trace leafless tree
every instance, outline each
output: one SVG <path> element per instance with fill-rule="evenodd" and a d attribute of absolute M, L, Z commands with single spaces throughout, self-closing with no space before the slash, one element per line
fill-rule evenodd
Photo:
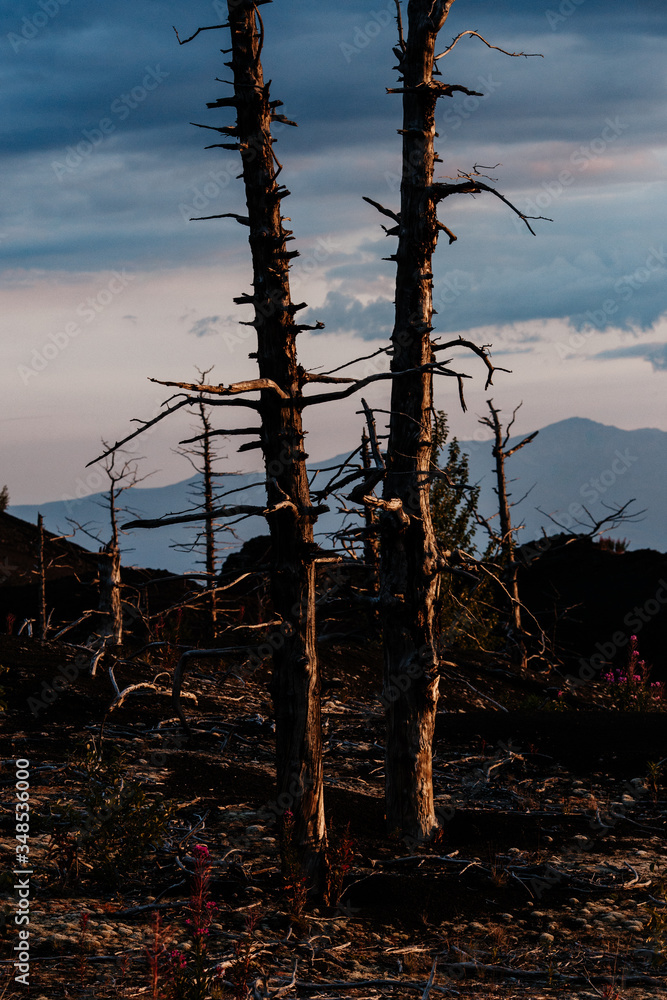
<path fill-rule="evenodd" d="M 436 352 L 462 346 L 482 359 L 490 376 L 495 370 L 485 349 L 461 338 L 445 343 L 432 343 L 431 259 L 440 229 L 457 239 L 437 218 L 437 205 L 451 195 L 489 192 L 504 201 L 530 226 L 528 219 L 487 183 L 476 168 L 451 183 L 434 182 L 434 114 L 437 98 L 468 89 L 434 81 L 435 40 L 452 3 L 410 0 L 408 38 L 404 41 L 399 7 L 399 46 L 396 50 L 404 85 L 403 172 L 400 213 L 368 200 L 396 224 L 387 232 L 399 236 L 395 327 L 391 348 L 382 348 L 371 357 L 391 356 L 391 368 L 356 379 L 335 374 L 361 358 L 328 372 L 308 373 L 297 364 L 296 335 L 309 327 L 295 322 L 295 314 L 306 305 L 291 302 L 288 265 L 297 252 L 286 249 L 291 233 L 282 226 L 281 201 L 289 192 L 277 183 L 282 168 L 272 148 L 271 123 L 294 124 L 275 110 L 281 102 L 271 101 L 260 63 L 265 32 L 258 8 L 272 0 L 228 0 L 229 23 L 199 28 L 185 43 L 207 29 L 230 28 L 234 93 L 209 104 L 211 109 L 234 108 L 237 116 L 234 125 L 200 127 L 215 130 L 225 140 L 212 145 L 240 152 L 246 196 L 246 213 L 228 212 L 205 218 L 232 218 L 248 229 L 253 265 L 253 291 L 234 300 L 253 309 L 259 377 L 227 385 L 154 380 L 179 390 L 163 411 L 115 447 L 181 408 L 207 398 L 207 405 L 244 406 L 259 414 L 261 426 L 241 430 L 258 438 L 266 468 L 267 505 L 233 504 L 210 511 L 138 523 L 150 526 L 211 518 L 258 515 L 266 516 L 272 539 L 271 592 L 279 629 L 273 629 L 278 801 L 294 813 L 294 834 L 307 870 L 317 872 L 325 836 L 322 783 L 319 670 L 315 629 L 313 525 L 328 496 L 343 485 L 358 481 L 349 498 L 379 511 L 383 553 L 380 595 L 385 628 L 385 694 L 397 693 L 388 710 L 387 771 L 387 814 L 390 827 L 415 836 L 430 832 L 435 823 L 431 771 L 431 748 L 438 680 L 434 654 L 433 610 L 441 559 L 435 545 L 428 506 L 431 460 L 432 375 L 455 377 L 463 404 L 463 374 L 436 359 Z M 311 495 L 306 474 L 302 413 L 306 407 L 345 398 L 379 380 L 391 380 L 392 392 L 388 462 L 384 461 L 369 423 L 369 444 L 375 468 L 356 468 Z M 305 387 L 315 383 L 347 383 L 346 387 L 306 394 Z M 382 499 L 371 492 L 384 479 Z"/>
<path fill-rule="evenodd" d="M 366 199 L 395 223 L 386 234 L 398 237 L 398 248 L 390 259 L 396 262 L 395 324 L 392 336 L 391 368 L 392 376 L 387 466 L 380 512 L 381 544 L 381 597 L 384 645 L 384 696 L 387 707 L 386 764 L 386 810 L 389 831 L 413 837 L 428 836 L 436 826 L 432 779 L 432 744 L 439 685 L 435 614 L 443 558 L 437 547 L 432 525 L 429 498 L 432 451 L 433 374 L 456 376 L 463 405 L 463 375 L 436 361 L 436 352 L 462 346 L 476 353 L 488 367 L 488 385 L 494 370 L 485 348 L 461 339 L 443 344 L 433 342 L 432 259 L 441 230 L 447 234 L 450 244 L 458 237 L 438 219 L 438 204 L 454 194 L 492 193 L 510 207 L 532 231 L 528 218 L 488 184 L 477 166 L 452 181 L 435 181 L 435 112 L 438 99 L 457 93 L 480 96 L 462 85 L 442 83 L 435 64 L 469 31 L 461 34 L 440 56 L 435 54 L 436 39 L 446 20 L 454 0 L 411 0 L 407 6 L 408 32 L 404 37 L 400 2 L 396 0 L 399 40 L 396 49 L 401 86 L 388 92 L 402 95 L 403 115 L 400 208 L 398 213 Z"/>
<path fill-rule="evenodd" d="M 177 453 L 186 457 L 194 469 L 201 477 L 201 484 L 195 487 L 197 494 L 201 494 L 201 508 L 207 516 L 204 521 L 204 527 L 198 532 L 194 542 L 173 546 L 181 550 L 192 551 L 203 546 L 207 590 L 208 612 L 210 617 L 211 637 L 214 641 L 217 635 L 218 602 L 217 597 L 217 548 L 216 533 L 219 526 L 215 518 L 215 510 L 217 502 L 214 479 L 216 475 L 214 465 L 218 458 L 212 439 L 219 433 L 212 428 L 210 409 L 200 397 L 197 407 L 199 421 L 202 431 L 195 436 L 182 441 Z M 212 369 L 200 371 L 199 383 L 204 384 Z"/>
<path fill-rule="evenodd" d="M 506 460 L 526 445 L 533 441 L 539 432 L 535 431 L 512 447 L 508 447 L 512 427 L 519 407 L 516 407 L 505 430 L 500 421 L 500 410 L 494 406 L 492 400 L 486 400 L 491 416 L 481 418 L 480 422 L 490 428 L 494 434 L 493 455 L 495 462 L 496 485 L 495 490 L 498 498 L 500 530 L 497 540 L 502 556 L 506 577 L 506 584 L 511 597 L 511 610 L 513 629 L 512 635 L 518 655 L 519 666 L 522 671 L 527 667 L 527 653 L 521 618 L 521 602 L 519 597 L 518 574 L 519 565 L 515 558 L 515 534 L 520 526 L 512 527 L 510 495 L 505 465 Z"/>

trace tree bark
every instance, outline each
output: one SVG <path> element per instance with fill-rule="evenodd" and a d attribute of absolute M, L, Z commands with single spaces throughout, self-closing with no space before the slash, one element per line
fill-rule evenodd
<path fill-rule="evenodd" d="M 365 528 L 364 533 L 364 561 L 367 566 L 368 589 L 373 595 L 377 594 L 379 585 L 380 547 L 377 513 L 370 506 L 366 505 L 364 511 Z M 362 433 L 362 449 L 361 454 L 363 468 L 370 472 L 372 468 L 369 437 L 365 429 Z"/>
<path fill-rule="evenodd" d="M 260 392 L 261 440 L 266 472 L 268 506 L 283 505 L 268 517 L 271 539 L 271 593 L 274 610 L 284 624 L 273 637 L 274 648 L 272 690 L 276 720 L 277 803 L 282 815 L 289 810 L 294 816 L 293 837 L 306 870 L 316 879 L 321 872 L 321 852 L 326 838 L 323 795 L 320 677 L 315 629 L 313 513 L 307 477 L 301 411 L 302 396 L 301 371 L 297 365 L 295 312 L 304 306 L 292 304 L 289 281 L 289 259 L 297 255 L 285 248 L 291 232 L 283 227 L 280 201 L 290 193 L 278 185 L 271 133 L 272 120 L 287 121 L 274 111 L 278 102 L 270 102 L 260 60 L 263 32 L 257 9 L 250 0 L 229 0 L 234 98 L 237 115 L 237 127 L 225 131 L 236 138 L 242 159 L 249 231 L 253 268 L 253 294 L 236 300 L 253 305 L 260 380 L 268 380 Z"/>
<path fill-rule="evenodd" d="M 38 517 L 38 610 L 37 633 L 38 638 L 42 640 L 46 639 L 47 629 L 46 594 L 46 584 L 45 575 L 46 571 L 45 554 L 45 541 L 43 520 L 43 516 L 39 512 Z"/>
<path fill-rule="evenodd" d="M 121 559 L 119 545 L 112 540 L 105 548 L 98 553 L 99 591 L 99 610 L 109 615 L 111 620 L 110 633 L 114 645 L 122 645 L 123 637 L 123 629 L 121 595 Z"/>
<path fill-rule="evenodd" d="M 386 812 L 389 832 L 418 838 L 428 836 L 436 826 L 432 778 L 432 747 L 439 682 L 434 622 L 441 561 L 431 522 L 429 488 L 432 442 L 432 373 L 424 371 L 393 377 L 384 500 L 390 502 L 400 501 L 399 510 L 381 512 L 382 563 L 381 582 L 384 634 L 384 696 L 386 707 Z M 394 50 L 399 58 L 403 104 L 401 205 L 398 228 L 396 291 L 391 370 L 398 373 L 434 362 L 431 338 L 433 309 L 431 261 L 438 238 L 437 203 L 431 191 L 434 167 L 435 106 L 442 87 L 433 81 L 435 39 L 447 16 L 451 3 L 411 0 L 408 5 L 408 37 L 402 46 Z"/>
<path fill-rule="evenodd" d="M 210 591 L 209 598 L 209 609 L 212 638 L 214 641 L 217 635 L 216 556 L 215 523 L 213 516 L 206 518 L 204 529 L 205 543 L 205 562 L 207 577 L 207 585 Z M 210 439 L 211 431 L 211 425 L 205 405 L 202 401 L 199 405 L 201 419 L 204 430 L 202 453 L 204 489 L 204 508 L 207 514 L 211 515 L 214 509 L 214 498 L 212 464 L 212 452 Z"/>

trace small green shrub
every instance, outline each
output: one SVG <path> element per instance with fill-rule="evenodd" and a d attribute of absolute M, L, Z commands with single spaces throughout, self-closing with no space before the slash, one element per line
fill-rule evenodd
<path fill-rule="evenodd" d="M 135 870 L 141 861 L 163 845 L 168 838 L 172 809 L 160 795 L 147 792 L 140 783 L 123 777 L 128 765 L 123 754 L 113 751 L 104 755 L 97 752 L 93 743 L 88 743 L 82 756 L 71 764 L 71 768 L 84 776 L 80 800 L 74 803 L 60 799 L 51 807 L 52 829 L 50 852 L 59 868 L 61 879 L 74 871 L 82 861 L 93 866 L 108 881 L 116 883 Z"/>

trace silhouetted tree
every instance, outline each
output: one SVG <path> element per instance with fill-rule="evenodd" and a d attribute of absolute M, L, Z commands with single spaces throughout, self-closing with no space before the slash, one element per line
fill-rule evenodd
<path fill-rule="evenodd" d="M 488 192 L 500 198 L 530 227 L 528 219 L 488 184 L 476 166 L 453 181 L 435 181 L 435 112 L 438 99 L 457 92 L 482 96 L 461 85 L 443 83 L 438 77 L 436 61 L 446 55 L 468 31 L 461 33 L 442 54 L 435 56 L 435 42 L 454 0 L 410 0 L 407 6 L 408 30 L 404 38 L 400 3 L 396 0 L 399 41 L 395 49 L 401 85 L 388 91 L 402 95 L 403 117 L 400 210 L 396 212 L 366 199 L 396 224 L 387 233 L 398 238 L 398 247 L 390 259 L 396 262 L 395 321 L 391 344 L 391 396 L 387 464 L 380 515 L 381 541 L 381 598 L 384 644 L 384 695 L 386 706 L 386 812 L 389 831 L 416 838 L 429 835 L 436 826 L 432 778 L 432 745 L 439 684 L 435 611 L 443 560 L 435 540 L 430 505 L 433 391 L 433 373 L 457 377 L 462 404 L 463 376 L 436 361 L 436 352 L 458 345 L 474 351 L 488 365 L 488 385 L 494 370 L 485 349 L 462 339 L 443 344 L 433 342 L 432 259 L 441 230 L 453 243 L 457 236 L 437 218 L 438 204 L 452 195 Z"/>
<path fill-rule="evenodd" d="M 441 473 L 432 482 L 430 492 L 431 514 L 437 541 L 441 548 L 472 550 L 474 546 L 474 536 L 478 528 L 477 515 L 480 487 L 470 483 L 469 458 L 462 450 L 456 437 L 449 440 L 449 431 L 447 417 L 444 411 L 439 411 L 436 417 L 433 440 L 434 463 L 441 467 Z"/>
<path fill-rule="evenodd" d="M 493 400 L 486 400 L 492 416 L 479 419 L 481 423 L 489 427 L 494 432 L 493 456 L 495 460 L 496 485 L 495 490 L 498 498 L 500 531 L 497 539 L 502 555 L 506 585 L 508 589 L 511 603 L 512 631 L 511 636 L 514 642 L 520 669 L 525 670 L 527 663 L 527 653 L 521 618 L 521 605 L 518 586 L 518 564 L 515 558 L 515 534 L 519 527 L 512 526 L 510 497 L 505 462 L 515 453 L 533 440 L 539 432 L 533 432 L 513 447 L 508 448 L 511 431 L 519 407 L 515 408 L 506 429 L 503 429 L 499 416 L 500 410 L 493 406 Z"/>

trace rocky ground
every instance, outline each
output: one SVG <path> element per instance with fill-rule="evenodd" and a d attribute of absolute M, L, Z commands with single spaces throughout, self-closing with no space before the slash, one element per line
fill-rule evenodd
<path fill-rule="evenodd" d="M 489 660 L 446 665 L 434 749 L 434 781 L 442 832 L 427 843 L 388 840 L 383 821 L 383 725 L 377 648 L 370 644 L 327 648 L 324 654 L 324 702 L 326 806 L 331 832 L 331 904 L 314 908 L 305 900 L 293 872 L 281 870 L 273 798 L 273 735 L 267 666 L 242 679 L 230 672 L 231 662 L 200 661 L 187 674 L 185 709 L 194 727 L 191 737 L 182 735 L 161 677 L 157 691 L 138 691 L 109 715 L 114 690 L 104 669 L 94 679 L 76 667 L 76 649 L 60 644 L 2 636 L 0 650 L 7 709 L 3 716 L 2 896 L 4 911 L 0 997 L 170 997 L 167 952 L 175 951 L 187 977 L 194 967 L 191 891 L 201 844 L 209 851 L 211 908 L 203 964 L 218 975 L 210 995 L 238 998 L 245 979 L 256 997 L 319 998 L 488 997 L 667 998 L 667 889 L 666 799 L 660 775 L 667 741 L 663 714 L 613 712 L 595 683 L 561 697 L 557 675 L 521 679 Z M 12 950 L 19 940 L 13 889 L 15 760 L 30 760 L 30 988 L 13 982 Z M 116 669 L 117 686 L 151 680 L 171 663 L 154 661 Z M 150 983 L 157 956 L 158 982 Z"/>

